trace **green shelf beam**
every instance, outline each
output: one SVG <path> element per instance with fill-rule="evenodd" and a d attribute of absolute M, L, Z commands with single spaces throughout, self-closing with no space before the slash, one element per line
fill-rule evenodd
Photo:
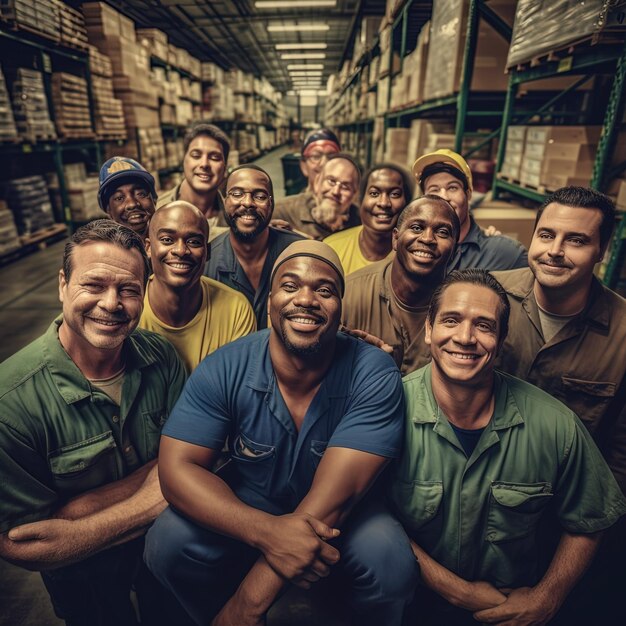
<path fill-rule="evenodd" d="M 546 199 L 546 195 L 525 187 L 516 184 L 511 182 L 498 179 L 498 187 L 534 201 L 541 203 Z"/>

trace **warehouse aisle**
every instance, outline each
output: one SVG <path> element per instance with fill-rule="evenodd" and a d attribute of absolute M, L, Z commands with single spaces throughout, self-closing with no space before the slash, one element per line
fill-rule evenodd
<path fill-rule="evenodd" d="M 58 295 L 58 274 L 61 264 L 65 241 L 60 241 L 15 262 L 0 268 L 0 284 L 2 288 L 0 299 L 0 361 L 4 360 L 42 334 L 51 322 L 61 311 Z M 0 559 L 0 626 L 57 626 L 65 623 L 55 617 L 39 574 L 13 566 Z M 311 602 L 311 596 L 294 588 L 272 611 L 268 626 L 289 626 L 296 623 L 302 626 L 315 626 L 323 623 L 328 626 L 341 626 L 345 623 L 333 615 L 326 597 L 322 600 L 321 592 L 313 610 Z M 290 151 L 287 147 L 280 147 L 254 162 L 267 171 L 272 179 L 277 199 L 285 194 L 280 157 Z"/>

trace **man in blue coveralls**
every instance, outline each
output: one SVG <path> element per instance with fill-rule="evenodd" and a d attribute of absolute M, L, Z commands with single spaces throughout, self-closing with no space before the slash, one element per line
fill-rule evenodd
<path fill-rule="evenodd" d="M 405 604 L 411 599 L 419 568 L 395 519 L 375 508 L 363 508 L 344 525 L 352 508 L 361 499 L 391 458 L 397 457 L 402 443 L 402 390 L 399 372 L 388 355 L 368 344 L 338 332 L 344 286 L 343 270 L 335 252 L 323 242 L 301 240 L 289 245 L 277 259 L 272 270 L 269 309 L 271 327 L 223 347 L 205 359 L 193 373 L 163 432 L 159 462 L 161 486 L 170 507 L 159 517 L 148 535 L 145 557 L 149 568 L 177 597 L 197 623 L 220 625 L 263 625 L 266 613 L 287 582 L 306 588 L 328 574 L 337 561 L 352 584 L 351 604 L 359 624 L 400 624 Z M 225 477 L 210 470 L 228 438 L 231 460 Z"/>

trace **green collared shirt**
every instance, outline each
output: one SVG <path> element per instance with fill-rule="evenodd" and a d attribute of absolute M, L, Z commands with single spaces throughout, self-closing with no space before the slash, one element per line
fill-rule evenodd
<path fill-rule="evenodd" d="M 61 346 L 57 335 L 61 320 L 56 319 L 46 333 L 0 365 L 0 466 L 3 470 L 0 485 L 0 533 L 18 525 L 47 518 L 69 498 L 124 477 L 157 456 L 161 428 L 179 395 L 185 381 L 185 370 L 173 347 L 157 334 L 137 329 L 125 342 L 126 367 L 121 407 L 114 403 L 108 396 L 91 385 Z"/>
<path fill-rule="evenodd" d="M 536 584 L 540 577 L 537 532 L 544 514 L 555 515 L 561 527 L 570 533 L 592 533 L 606 529 L 626 512 L 626 503 L 610 471 L 588 433 L 576 416 L 561 403 L 536 387 L 496 371 L 494 413 L 471 456 L 467 457 L 450 424 L 436 403 L 431 387 L 431 369 L 429 365 L 403 378 L 406 407 L 406 434 L 404 451 L 392 474 L 391 497 L 393 504 L 409 535 L 440 564 L 468 580 L 485 580 L 499 587 L 516 587 Z"/>

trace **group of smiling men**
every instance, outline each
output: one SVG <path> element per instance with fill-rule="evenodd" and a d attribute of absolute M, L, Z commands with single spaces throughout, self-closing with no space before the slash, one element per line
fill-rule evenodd
<path fill-rule="evenodd" d="M 539 210 L 530 249 L 499 235 L 487 236 L 471 218 L 472 175 L 461 155 L 443 149 L 416 159 L 412 175 L 393 163 L 377 164 L 362 177 L 358 165 L 328 128 L 312 132 L 304 142 L 301 165 L 310 182 L 303 193 L 275 204 L 271 178 L 255 165 L 238 166 L 226 176 L 229 139 L 213 125 L 198 122 L 185 136 L 184 181 L 158 200 L 152 176 L 134 160 L 116 156 L 101 167 L 99 203 L 110 217 L 81 227 L 67 244 L 59 274 L 60 316 L 41 337 L 0 365 L 0 463 L 2 467 L 0 556 L 20 566 L 40 571 L 56 612 L 68 625 L 196 624 L 258 626 L 289 584 L 307 588 L 326 576 L 353 624 L 469 624 L 615 623 L 620 621 L 626 479 L 626 301 L 597 281 L 592 270 L 608 248 L 616 212 L 610 199 L 590 189 L 571 187 L 556 191 Z M 424 195 L 413 200 L 416 182 Z"/>

